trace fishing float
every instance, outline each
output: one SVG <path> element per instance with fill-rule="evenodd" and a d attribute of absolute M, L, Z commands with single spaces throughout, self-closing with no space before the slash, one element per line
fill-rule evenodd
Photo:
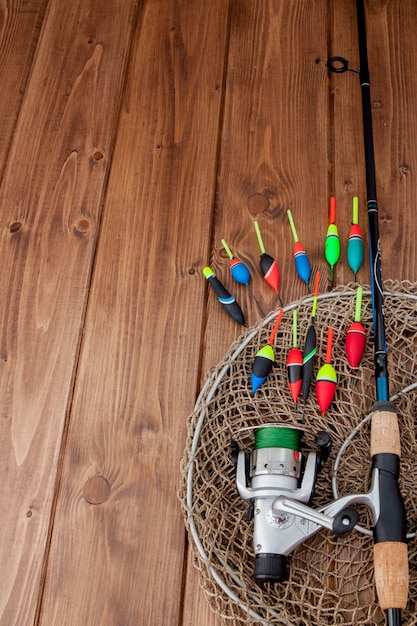
<path fill-rule="evenodd" d="M 203 268 L 202 272 L 205 277 L 215 292 L 220 303 L 228 314 L 234 321 L 243 326 L 246 326 L 244 315 L 240 306 L 234 297 L 226 288 L 217 277 L 212 269 L 208 266 Z"/>
<path fill-rule="evenodd" d="M 277 263 L 272 256 L 266 253 L 258 222 L 254 220 L 254 225 L 257 237 L 261 252 L 260 261 L 260 268 L 265 280 L 269 286 L 273 288 L 277 295 L 281 307 L 283 306 L 279 291 L 280 274 Z"/>
<path fill-rule="evenodd" d="M 309 394 L 313 373 L 314 364 L 317 350 L 316 341 L 315 316 L 316 316 L 318 295 L 320 278 L 320 271 L 317 271 L 316 275 L 310 325 L 306 336 L 303 353 L 302 385 L 303 407 L 303 413 L 304 415 L 305 405 Z"/>
<path fill-rule="evenodd" d="M 304 247 L 299 241 L 292 214 L 291 210 L 287 210 L 287 214 L 292 232 L 294 240 L 294 247 L 293 251 L 294 259 L 296 270 L 301 280 L 305 282 L 308 290 L 309 281 L 311 274 L 311 266 Z"/>
<path fill-rule="evenodd" d="M 293 309 L 293 320 L 292 347 L 288 354 L 286 363 L 289 387 L 295 405 L 296 404 L 301 390 L 303 363 L 303 355 L 298 347 L 297 332 L 297 309 Z"/>
<path fill-rule="evenodd" d="M 334 276 L 334 268 L 340 256 L 340 242 L 337 225 L 336 224 L 336 199 L 333 195 L 330 199 L 329 220 L 325 243 L 325 258 L 330 267 L 330 280 L 333 284 Z"/>
<path fill-rule="evenodd" d="M 248 267 L 244 262 L 240 260 L 235 257 L 224 239 L 222 239 L 221 242 L 225 250 L 229 257 L 230 261 L 230 269 L 232 277 L 237 283 L 241 284 L 246 286 L 248 290 L 250 295 L 253 299 L 262 317 L 265 317 L 265 314 L 262 309 L 250 286 L 249 282 L 251 279 L 251 275 L 250 271 Z"/>
<path fill-rule="evenodd" d="M 363 263 L 364 259 L 364 250 L 362 233 L 359 224 L 358 215 L 359 217 L 358 198 L 356 195 L 353 199 L 352 216 L 352 221 L 349 234 L 347 248 L 347 258 L 348 264 L 354 274 L 354 279 L 356 282 L 356 275 Z"/>
<path fill-rule="evenodd" d="M 356 300 L 354 322 L 350 325 L 346 335 L 345 344 L 347 358 L 350 365 L 354 369 L 358 367 L 361 361 L 365 349 L 366 339 L 366 332 L 364 327 L 361 322 L 362 295 L 363 291 L 361 286 L 358 286 L 356 294 Z"/>
<path fill-rule="evenodd" d="M 274 351 L 272 346 L 283 315 L 283 309 L 281 308 L 278 314 L 268 342 L 266 345 L 259 349 L 255 356 L 254 362 L 252 367 L 251 376 L 251 382 L 252 390 L 251 394 L 253 397 L 256 391 L 266 380 L 272 368 L 275 358 Z"/>
<path fill-rule="evenodd" d="M 327 344 L 326 349 L 326 358 L 325 362 L 318 371 L 316 381 L 316 395 L 319 406 L 324 417 L 333 400 L 337 384 L 337 375 L 332 362 L 332 348 L 334 333 L 334 329 L 330 327 L 328 330 Z"/>

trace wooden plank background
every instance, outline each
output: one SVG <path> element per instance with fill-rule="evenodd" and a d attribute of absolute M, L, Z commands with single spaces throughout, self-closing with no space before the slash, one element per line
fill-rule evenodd
<path fill-rule="evenodd" d="M 222 311 L 200 272 L 209 262 L 220 278 L 229 285 L 228 264 L 221 238 L 251 267 L 254 290 L 265 312 L 277 307 L 275 296 L 258 275 L 259 249 L 252 222 L 258 219 L 267 249 L 278 259 L 281 272 L 281 296 L 285 304 L 302 296 L 306 290 L 295 274 L 286 209 L 290 208 L 314 269 L 323 270 L 322 289 L 330 288 L 323 254 L 329 195 L 337 195 L 340 240 L 347 241 L 353 195 L 365 200 L 360 94 L 356 72 L 330 77 L 324 63 L 331 54 L 342 55 L 358 65 L 355 1 L 267 0 L 69 0 L 3 0 L 0 4 L 0 170 L 1 322 L 0 434 L 1 446 L 0 625 L 22 625 L 219 626 L 221 620 L 209 609 L 190 556 L 177 495 L 180 461 L 185 444 L 186 422 L 209 367 L 218 362 L 241 331 Z M 414 0 L 368 0 L 369 50 L 384 278 L 417 280 L 416 246 L 417 78 L 413 65 L 417 50 L 417 13 Z M 234 290 L 252 325 L 260 314 L 244 286 Z M 336 267 L 336 284 L 353 280 L 345 259 Z M 367 260 L 357 279 L 368 282 Z M 361 211 L 361 227 L 366 234 L 366 215 Z"/>

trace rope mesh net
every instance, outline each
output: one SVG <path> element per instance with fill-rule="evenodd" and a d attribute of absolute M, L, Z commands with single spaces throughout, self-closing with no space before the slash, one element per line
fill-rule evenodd
<path fill-rule="evenodd" d="M 253 522 L 246 521 L 248 503 L 241 499 L 235 485 L 235 471 L 230 453 L 230 444 L 233 439 L 247 452 L 253 450 L 253 431 L 239 432 L 243 428 L 275 423 L 299 426 L 303 410 L 301 398 L 294 407 L 287 380 L 286 358 L 292 343 L 292 309 L 297 306 L 299 346 L 301 350 L 311 319 L 311 298 L 305 298 L 286 307 L 274 344 L 275 364 L 268 378 L 252 398 L 250 375 L 256 352 L 268 342 L 275 318 L 269 316 L 247 331 L 231 347 L 220 363 L 210 371 L 193 413 L 188 417 L 188 436 L 181 464 L 180 500 L 193 554 L 194 563 L 199 572 L 201 584 L 212 608 L 224 624 L 283 624 L 301 626 L 384 624 L 385 618 L 376 599 L 373 575 L 373 537 L 354 530 L 347 538 L 338 538 L 327 530 L 321 530 L 296 549 L 289 559 L 288 567 L 289 579 L 284 583 L 259 585 L 253 579 Z M 328 327 L 334 327 L 333 363 L 339 379 L 333 403 L 323 418 L 317 403 L 313 383 L 304 411 L 303 451 L 317 450 L 314 440 L 317 431 L 326 430 L 331 434 L 333 445 L 331 455 L 318 478 L 311 505 L 317 509 L 333 500 L 332 484 L 335 456 L 352 431 L 370 411 L 375 399 L 371 300 L 368 287 L 364 288 L 361 320 L 367 331 L 366 349 L 359 368 L 352 372 L 345 355 L 345 337 L 355 313 L 355 286 L 351 284 L 339 288 L 319 299 L 316 316 L 317 348 L 315 371 L 324 363 Z M 409 533 L 417 527 L 417 499 L 414 494 L 417 481 L 415 417 L 417 400 L 417 389 L 405 390 L 417 380 L 417 285 L 385 281 L 385 313 L 390 389 L 391 395 L 398 394 L 396 401 L 402 444 L 400 487 L 406 504 Z M 337 488 L 340 496 L 368 492 L 370 487 L 370 421 L 366 421 L 346 446 L 337 469 Z M 417 625 L 416 597 L 417 590 L 416 541 L 412 538 L 409 542 L 410 588 L 408 607 L 403 613 L 403 625 Z M 372 519 L 366 507 L 359 505 L 360 525 L 371 529 Z"/>

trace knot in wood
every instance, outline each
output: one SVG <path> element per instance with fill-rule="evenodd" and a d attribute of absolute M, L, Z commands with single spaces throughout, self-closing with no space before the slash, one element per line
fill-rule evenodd
<path fill-rule="evenodd" d="M 399 170 L 400 176 L 403 178 L 405 178 L 409 176 L 410 172 L 408 165 L 404 164 L 402 164 L 401 166 L 400 164 Z"/>
<path fill-rule="evenodd" d="M 76 235 L 81 237 L 87 234 L 91 227 L 91 224 L 89 220 L 85 219 L 81 219 L 75 224 L 74 228 L 74 232 Z"/>
<path fill-rule="evenodd" d="M 105 477 L 100 475 L 96 475 L 89 478 L 84 485 L 83 490 L 83 496 L 85 500 L 89 503 L 93 505 L 101 504 L 108 500 L 111 490 L 109 481 Z"/>
<path fill-rule="evenodd" d="M 12 233 L 14 233 L 18 231 L 22 226 L 21 222 L 18 221 L 12 222 L 9 227 L 9 231 Z"/>
<path fill-rule="evenodd" d="M 270 205 L 270 201 L 268 197 L 263 193 L 256 193 L 248 197 L 247 206 L 251 214 L 255 216 L 266 212 Z"/>

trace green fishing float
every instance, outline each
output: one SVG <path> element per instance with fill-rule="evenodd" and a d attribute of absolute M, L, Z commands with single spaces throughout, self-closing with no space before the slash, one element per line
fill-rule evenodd
<path fill-rule="evenodd" d="M 337 225 L 336 224 L 336 199 L 332 196 L 330 200 L 329 222 L 325 242 L 325 257 L 327 262 L 330 266 L 330 281 L 333 282 L 334 276 L 334 268 L 340 257 L 340 242 Z"/>
<path fill-rule="evenodd" d="M 359 213 L 358 202 L 358 198 L 356 195 L 353 199 L 352 214 L 352 222 L 349 234 L 347 249 L 347 258 L 349 266 L 354 274 L 354 279 L 356 282 L 356 274 L 363 264 L 364 258 L 364 251 L 363 240 L 358 218 Z"/>

